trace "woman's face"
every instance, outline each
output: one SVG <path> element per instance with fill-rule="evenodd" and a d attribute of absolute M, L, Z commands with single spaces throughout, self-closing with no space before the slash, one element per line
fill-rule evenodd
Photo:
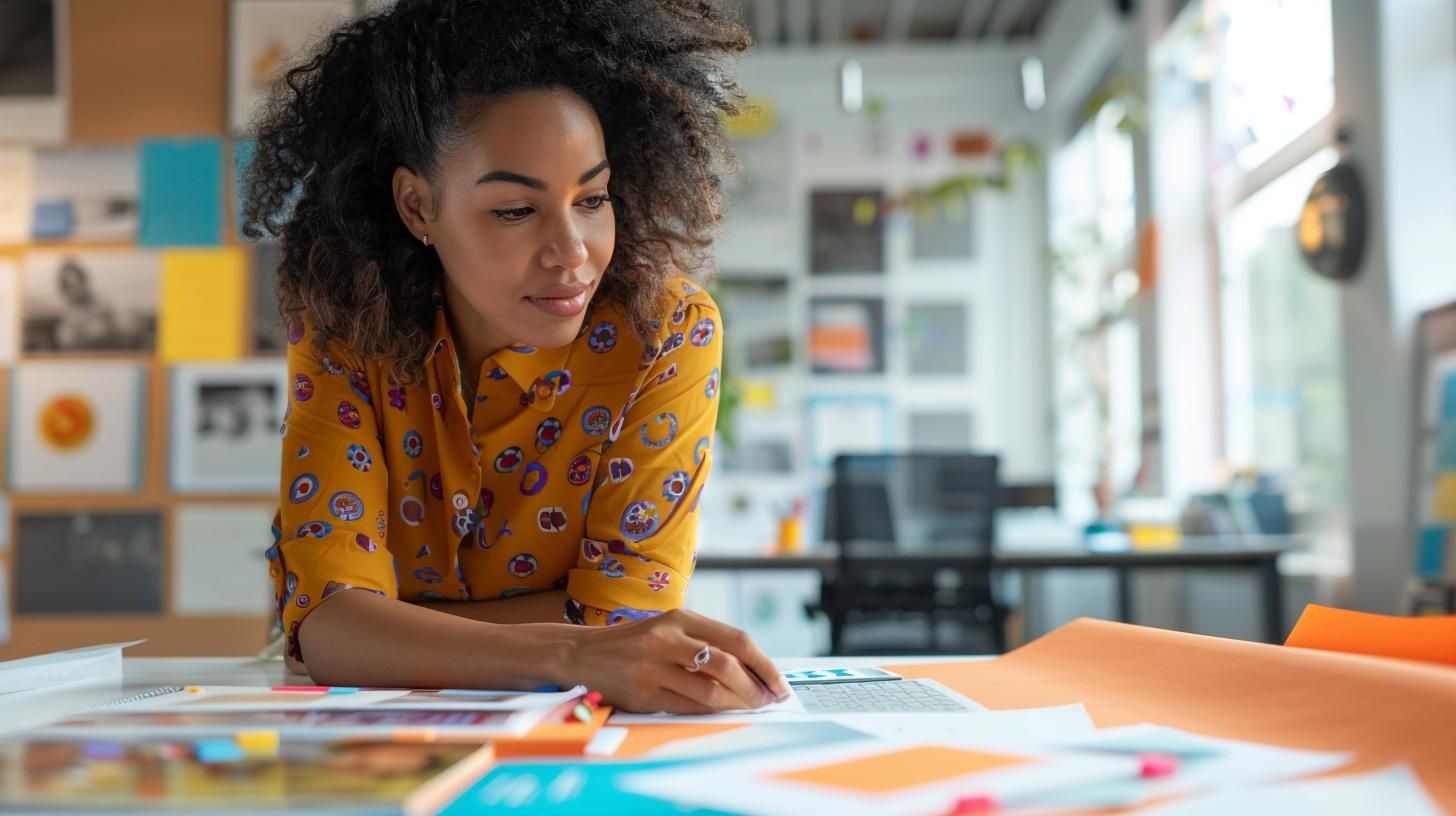
<path fill-rule="evenodd" d="M 432 198 L 419 206 L 427 211 L 421 228 L 442 260 L 448 309 L 457 328 L 490 352 L 514 342 L 548 349 L 567 345 L 577 336 L 587 307 L 611 258 L 615 243 L 615 216 L 608 195 L 609 170 L 600 122 L 589 105 L 573 92 L 555 89 L 518 92 L 487 104 L 459 142 L 442 156 Z"/>

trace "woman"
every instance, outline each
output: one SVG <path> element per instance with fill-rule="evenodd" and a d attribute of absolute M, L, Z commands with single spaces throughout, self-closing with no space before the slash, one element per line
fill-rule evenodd
<path fill-rule="evenodd" d="M 698 500 L 710 467 L 722 340 L 715 303 L 679 271 L 702 268 L 722 203 L 713 170 L 727 153 L 718 118 L 737 94 L 718 62 L 748 47 L 744 29 L 713 3 L 666 0 L 405 0 L 335 31 L 310 61 L 294 70 L 258 125 L 257 152 L 245 179 L 246 232 L 280 241 L 279 295 L 289 326 L 289 402 L 275 545 L 268 552 L 289 659 L 320 683 L 385 686 L 518 688 L 585 683 L 622 708 L 690 713 L 759 706 L 788 696 L 789 689 L 761 651 L 740 631 L 679 609 L 693 565 Z"/>

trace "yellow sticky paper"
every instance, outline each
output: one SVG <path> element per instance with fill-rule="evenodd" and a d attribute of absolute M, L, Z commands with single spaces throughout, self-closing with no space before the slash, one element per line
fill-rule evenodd
<path fill-rule="evenodd" d="M 1445 473 L 1437 477 L 1435 488 L 1433 514 L 1433 521 L 1444 522 L 1456 521 L 1456 473 Z"/>
<path fill-rule="evenodd" d="M 773 385 L 767 381 L 744 381 L 742 389 L 743 403 L 746 407 L 756 409 L 772 409 L 776 402 L 775 390 Z"/>
<path fill-rule="evenodd" d="M 246 279 L 243 253 L 235 248 L 201 250 L 176 250 L 164 252 L 162 258 L 162 306 L 159 330 L 159 355 L 166 362 L 194 360 L 235 360 L 243 355 Z"/>
<path fill-rule="evenodd" d="M 738 114 L 730 116 L 719 114 L 729 136 L 737 138 L 760 137 L 773 132 L 777 125 L 775 105 L 770 98 L 758 96 L 749 96 L 740 104 Z"/>

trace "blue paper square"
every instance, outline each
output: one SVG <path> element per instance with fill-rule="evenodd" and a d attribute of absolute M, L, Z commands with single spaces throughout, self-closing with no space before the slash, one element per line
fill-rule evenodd
<path fill-rule="evenodd" d="M 1456 421 L 1447 421 L 1438 428 L 1435 455 L 1435 469 L 1437 473 L 1456 472 Z"/>
<path fill-rule="evenodd" d="M 1456 372 L 1450 372 L 1445 375 L 1442 387 L 1442 396 L 1440 420 L 1444 422 L 1456 422 Z"/>
<path fill-rule="evenodd" d="M 145 246 L 211 246 L 220 244 L 222 236 L 223 176 L 222 143 L 216 139 L 195 139 L 191 140 L 153 140 L 143 142 L 140 147 L 141 182 L 141 217 L 139 243 Z"/>
<path fill-rule="evenodd" d="M 1440 579 L 1446 574 L 1448 549 L 1447 545 L 1451 529 L 1443 525 L 1434 525 L 1422 528 L 1417 544 L 1415 556 L 1415 572 L 1418 577 Z"/>
<path fill-rule="evenodd" d="M 58 239 L 70 236 L 75 228 L 75 219 L 73 203 L 69 198 L 52 201 L 40 201 L 35 204 L 33 211 L 32 236 L 37 239 Z"/>

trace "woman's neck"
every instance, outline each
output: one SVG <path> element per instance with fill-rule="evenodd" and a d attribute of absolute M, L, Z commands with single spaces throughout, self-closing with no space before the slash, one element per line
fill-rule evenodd
<path fill-rule="evenodd" d="M 477 389 L 482 367 L 485 361 L 496 352 L 509 345 L 509 341 L 498 335 L 468 303 L 464 297 L 446 277 L 444 285 L 446 316 L 455 345 L 455 351 L 467 389 L 473 392 Z"/>

